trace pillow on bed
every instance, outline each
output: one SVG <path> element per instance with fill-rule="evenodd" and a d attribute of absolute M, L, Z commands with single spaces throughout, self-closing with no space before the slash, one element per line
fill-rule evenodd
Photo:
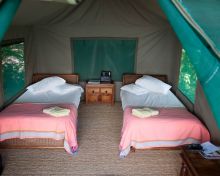
<path fill-rule="evenodd" d="M 136 95 L 142 95 L 148 93 L 149 91 L 137 85 L 133 84 L 127 84 L 129 85 L 122 86 L 121 89 L 122 90 L 129 92 Z"/>
<path fill-rule="evenodd" d="M 75 85 L 66 83 L 61 85 L 60 85 L 54 88 L 52 91 L 59 94 L 64 94 L 75 91 L 79 91 L 78 90 L 82 93 L 84 92 L 83 88 L 81 86 L 77 85 Z"/>
<path fill-rule="evenodd" d="M 136 80 L 135 84 L 141 87 L 149 90 L 150 91 L 163 94 L 167 94 L 171 87 L 171 86 L 165 83 L 158 79 L 151 76 L 145 75 L 144 76 Z"/>
<path fill-rule="evenodd" d="M 35 94 L 45 92 L 51 90 L 55 87 L 63 84 L 66 82 L 64 79 L 57 76 L 53 76 L 51 77 L 45 78 L 40 81 L 29 86 L 27 88 L 31 93 Z"/>

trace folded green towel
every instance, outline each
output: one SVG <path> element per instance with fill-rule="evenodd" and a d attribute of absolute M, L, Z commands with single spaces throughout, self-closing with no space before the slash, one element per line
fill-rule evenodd
<path fill-rule="evenodd" d="M 56 106 L 52 107 L 43 109 L 43 113 L 45 113 L 55 117 L 60 117 L 64 116 L 69 115 L 70 111 L 71 110 L 63 108 Z"/>
<path fill-rule="evenodd" d="M 159 111 L 154 109 L 148 108 L 144 107 L 146 108 L 136 108 L 132 109 L 132 115 L 133 115 L 140 118 L 145 118 L 157 115 L 159 114 Z"/>

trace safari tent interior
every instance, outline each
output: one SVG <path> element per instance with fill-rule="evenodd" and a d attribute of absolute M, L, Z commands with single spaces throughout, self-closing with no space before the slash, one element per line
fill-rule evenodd
<path fill-rule="evenodd" d="M 126 119 L 127 107 L 142 98 L 131 98 L 131 104 L 123 102 L 122 87 L 129 85 L 136 86 L 136 81 L 144 75 L 150 75 L 166 82 L 172 93 L 188 113 L 201 124 L 201 128 L 192 127 L 188 133 L 199 133 L 203 138 L 202 129 L 206 130 L 206 138 L 195 142 L 200 143 L 209 141 L 216 145 L 220 144 L 220 32 L 220 2 L 216 0 L 156 0 L 33 0 L 0 0 L 0 36 L 1 46 L 0 59 L 0 103 L 1 107 L 0 118 L 1 169 L 3 167 L 2 175 L 156 175 L 182 175 L 196 172 L 200 175 L 212 172 L 216 175 L 218 170 L 207 168 L 203 161 L 197 160 L 196 165 L 203 164 L 199 169 L 189 170 L 182 168 L 183 158 L 180 154 L 186 144 L 194 143 L 193 139 L 175 146 L 138 147 L 133 140 L 134 147 L 130 143 L 129 148 L 136 152 L 125 153 L 123 160 L 120 154 L 121 145 L 120 141 L 128 121 Z M 76 136 L 74 136 L 78 142 L 77 148 L 68 150 L 63 142 L 59 145 L 52 141 L 49 146 L 45 146 L 39 138 L 36 147 L 33 141 L 24 138 L 23 133 L 16 133 L 12 127 L 14 142 L 8 142 L 4 129 L 18 124 L 22 126 L 22 121 L 10 119 L 3 122 L 4 118 L 3 114 L 18 114 L 22 111 L 26 111 L 26 116 L 31 109 L 37 109 L 39 102 L 25 105 L 24 109 L 19 109 L 18 104 L 25 92 L 31 91 L 27 87 L 45 77 L 58 75 L 78 88 L 75 84 L 79 84 L 83 88 L 79 94 L 61 95 L 70 87 L 60 90 L 60 101 L 52 103 L 61 103 L 61 98 L 65 101 L 69 98 L 78 96 L 79 109 L 75 108 L 74 124 Z M 89 98 L 89 81 L 97 81 L 102 71 L 106 71 L 111 74 L 111 87 L 104 87 L 109 84 L 95 84 L 90 93 L 95 94 L 97 90 L 101 92 L 101 98 Z M 159 122 L 152 128 L 145 130 L 154 133 L 166 134 L 176 124 L 171 121 L 169 129 L 164 126 L 159 128 Z M 156 109 L 161 107 L 156 103 L 160 101 L 159 92 L 153 99 L 156 104 Z M 143 119 L 131 116 L 141 122 L 157 118 L 157 116 Z M 179 129 L 190 126 L 191 122 L 180 125 Z M 219 160 L 215 160 L 214 167 L 220 166 Z M 50 121 L 43 123 L 39 126 L 49 126 Z M 16 111 L 12 109 L 13 104 L 18 106 Z M 170 103 L 170 99 L 165 101 L 164 106 Z M 46 99 L 51 99 L 48 92 Z M 64 119 L 64 117 L 54 118 L 49 119 Z M 30 122 L 32 126 L 36 126 L 34 122 Z M 144 103 L 137 106 L 146 106 Z M 55 91 L 54 87 L 49 91 Z M 41 97 L 36 93 L 35 97 Z M 152 92 L 156 91 L 154 86 Z M 159 109 L 161 115 L 163 110 Z M 138 97 L 146 96 L 142 94 Z"/>

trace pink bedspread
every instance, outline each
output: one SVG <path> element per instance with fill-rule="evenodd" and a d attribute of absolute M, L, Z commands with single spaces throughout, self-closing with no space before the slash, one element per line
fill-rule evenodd
<path fill-rule="evenodd" d="M 183 108 L 159 108 L 159 115 L 150 117 L 149 118 L 141 119 L 132 115 L 132 108 L 126 108 L 124 112 L 124 118 L 120 144 L 119 149 L 120 147 L 120 156 L 122 157 L 126 156 L 129 152 L 131 146 L 140 149 L 156 147 L 167 147 L 176 146 L 193 143 L 201 143 L 210 140 L 210 136 L 208 131 L 200 121 L 192 114 Z"/>
<path fill-rule="evenodd" d="M 23 103 L 18 104 L 13 104 L 9 106 L 0 113 L 0 141 L 13 138 L 52 138 L 57 140 L 64 139 L 64 147 L 66 151 L 72 154 L 76 151 L 78 147 L 76 134 L 77 130 L 77 110 L 74 105 L 66 104 L 61 104 L 56 106 L 70 109 L 70 113 L 68 116 L 58 117 L 54 117 L 43 113 L 43 109 L 50 107 L 55 106 L 55 104 L 45 104 Z"/>

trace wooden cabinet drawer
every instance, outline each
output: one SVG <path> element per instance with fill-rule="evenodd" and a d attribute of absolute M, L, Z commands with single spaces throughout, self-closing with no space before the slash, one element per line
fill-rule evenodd
<path fill-rule="evenodd" d="M 111 103 L 112 101 L 112 96 L 113 95 L 109 94 L 104 95 L 106 94 L 102 94 L 101 98 L 101 102 L 106 103 Z"/>
<path fill-rule="evenodd" d="M 90 102 L 98 102 L 99 100 L 99 94 L 89 94 L 87 98 L 87 101 Z"/>
<path fill-rule="evenodd" d="M 94 88 L 92 87 L 87 89 L 88 94 L 98 94 L 99 92 L 99 88 Z"/>
<path fill-rule="evenodd" d="M 101 103 L 114 104 L 114 84 L 86 84 L 86 93 L 85 95 L 86 103 Z"/>
<path fill-rule="evenodd" d="M 101 88 L 101 93 L 104 94 L 112 94 L 112 88 Z"/>

